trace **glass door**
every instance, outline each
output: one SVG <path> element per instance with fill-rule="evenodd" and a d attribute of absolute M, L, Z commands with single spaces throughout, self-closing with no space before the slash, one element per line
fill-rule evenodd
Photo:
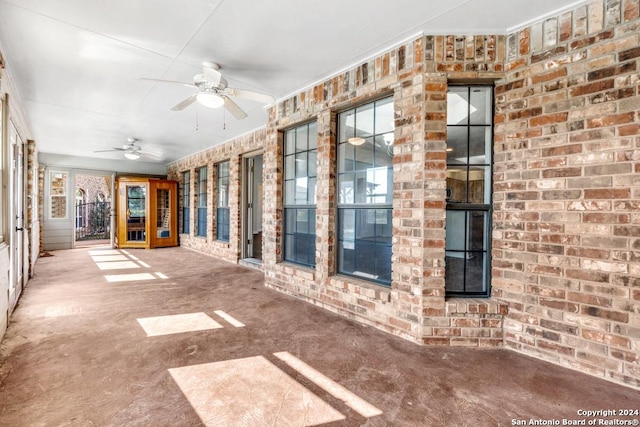
<path fill-rule="evenodd" d="M 134 184 L 126 184 L 126 242 L 137 242 L 146 243 L 146 233 L 147 189 L 146 185 Z"/>

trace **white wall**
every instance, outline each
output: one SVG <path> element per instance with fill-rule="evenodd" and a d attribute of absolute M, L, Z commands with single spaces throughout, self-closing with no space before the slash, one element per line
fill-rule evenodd
<path fill-rule="evenodd" d="M 0 243 L 0 338 L 3 336 L 8 325 L 9 313 L 9 283 L 8 281 L 10 264 L 9 257 L 9 248 L 5 243 Z"/>

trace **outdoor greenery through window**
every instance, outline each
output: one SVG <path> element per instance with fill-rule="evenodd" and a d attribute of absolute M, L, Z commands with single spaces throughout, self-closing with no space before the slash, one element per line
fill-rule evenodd
<path fill-rule="evenodd" d="M 186 171 L 181 175 L 183 175 L 182 186 L 182 231 L 185 235 L 190 233 L 190 196 L 191 190 L 190 171 Z"/>
<path fill-rule="evenodd" d="M 446 226 L 446 290 L 448 295 L 469 296 L 487 296 L 489 292 L 490 271 L 489 266 L 490 223 L 493 125 L 493 88 L 489 86 L 450 86 L 447 98 L 447 203 Z"/>
<path fill-rule="evenodd" d="M 393 180 L 394 107 L 392 98 L 386 98 L 340 113 L 338 117 L 338 272 L 374 281 L 387 286 L 391 285 L 391 256 Z"/>
<path fill-rule="evenodd" d="M 205 166 L 197 169 L 198 180 L 197 184 L 197 236 L 206 237 L 207 233 L 207 167 Z"/>
<path fill-rule="evenodd" d="M 316 175 L 317 153 L 317 124 L 313 122 L 286 131 L 284 137 L 284 174 L 285 178 L 284 213 L 285 220 L 284 229 L 284 260 L 290 262 L 310 266 L 315 266 L 316 212 Z"/>
<path fill-rule="evenodd" d="M 227 242 L 229 241 L 229 227 L 230 221 L 229 214 L 229 161 L 228 161 L 217 164 L 217 189 L 218 195 L 216 217 L 216 239 Z"/>

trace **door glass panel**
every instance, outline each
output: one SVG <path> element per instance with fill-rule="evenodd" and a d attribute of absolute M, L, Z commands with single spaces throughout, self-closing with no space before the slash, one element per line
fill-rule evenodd
<path fill-rule="evenodd" d="M 146 241 L 146 186 L 134 185 L 129 185 L 127 189 L 127 241 L 133 241 L 142 242 Z"/>
<path fill-rule="evenodd" d="M 171 237 L 170 230 L 170 217 L 171 213 L 170 204 L 170 189 L 157 189 L 157 238 L 167 238 Z"/>

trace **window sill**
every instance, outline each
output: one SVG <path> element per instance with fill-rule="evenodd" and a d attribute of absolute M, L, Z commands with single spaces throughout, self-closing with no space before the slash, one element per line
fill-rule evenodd
<path fill-rule="evenodd" d="M 315 281 L 316 277 L 316 272 L 315 268 L 310 267 L 297 264 L 290 262 L 284 261 L 277 264 L 284 272 L 290 275 L 295 278 L 296 277 L 311 281 Z"/>
<path fill-rule="evenodd" d="M 508 310 L 508 305 L 491 299 L 477 298 L 447 298 L 445 302 L 446 310 L 447 315 L 483 314 L 493 314 L 506 315 Z"/>
<path fill-rule="evenodd" d="M 366 298 L 372 301 L 376 301 L 385 303 L 390 302 L 391 298 L 390 298 L 392 289 L 383 285 L 358 279 L 351 276 L 341 275 L 338 275 L 330 277 L 330 286 L 335 289 L 339 290 L 341 292 L 359 296 Z"/>

